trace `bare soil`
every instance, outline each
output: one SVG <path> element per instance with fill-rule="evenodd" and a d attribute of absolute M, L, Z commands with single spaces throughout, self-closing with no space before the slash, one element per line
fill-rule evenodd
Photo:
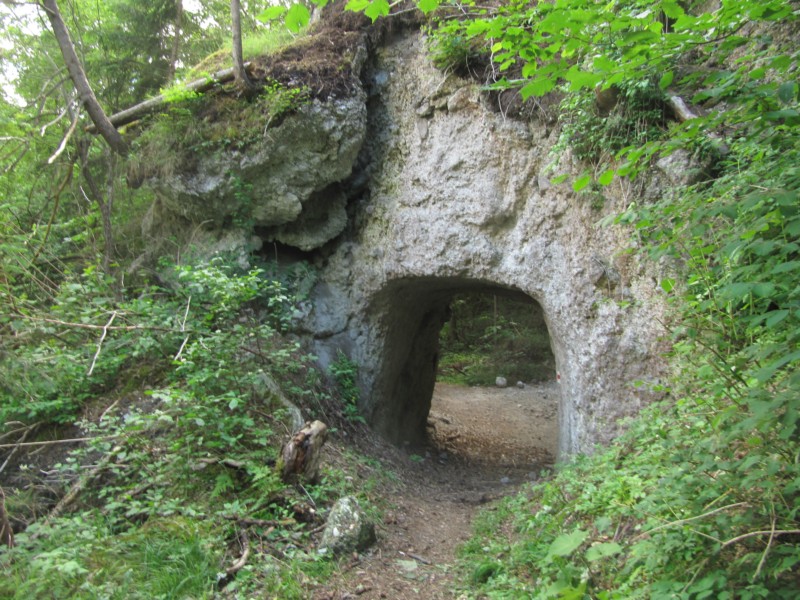
<path fill-rule="evenodd" d="M 369 551 L 343 562 L 337 575 L 313 596 L 316 600 L 377 599 L 434 599 L 457 598 L 454 562 L 457 549 L 471 536 L 471 522 L 478 510 L 515 491 L 524 483 L 536 479 L 541 470 L 552 464 L 557 444 L 557 412 L 559 393 L 557 384 L 548 383 L 520 388 L 473 388 L 444 384 L 437 384 L 429 417 L 430 444 L 424 448 L 398 449 L 383 447 L 378 452 L 398 479 L 378 535 L 378 543 Z"/>

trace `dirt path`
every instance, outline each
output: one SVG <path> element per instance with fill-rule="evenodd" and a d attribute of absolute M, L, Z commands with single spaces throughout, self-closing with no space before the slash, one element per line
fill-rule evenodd
<path fill-rule="evenodd" d="M 457 548 L 470 537 L 472 519 L 481 507 L 516 490 L 522 483 L 535 479 L 542 468 L 552 463 L 556 445 L 558 389 L 555 384 L 507 388 L 471 388 L 439 384 L 434 394 L 429 420 L 431 447 L 416 454 L 396 449 L 385 449 L 381 453 L 399 479 L 382 527 L 378 532 L 379 541 L 373 549 L 344 565 L 337 577 L 312 596 L 317 600 L 374 599 L 453 599 L 454 574 L 452 566 Z"/>

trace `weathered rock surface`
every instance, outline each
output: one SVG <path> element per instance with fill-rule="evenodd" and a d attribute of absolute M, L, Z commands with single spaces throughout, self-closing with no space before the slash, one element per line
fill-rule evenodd
<path fill-rule="evenodd" d="M 376 541 L 376 537 L 374 524 L 370 523 L 356 499 L 348 496 L 338 500 L 332 508 L 328 518 L 318 550 L 322 553 L 341 554 L 356 551 L 361 551 L 366 549 Z"/>
<path fill-rule="evenodd" d="M 346 225 L 345 200 L 334 185 L 349 176 L 364 139 L 366 128 L 366 108 L 363 93 L 355 93 L 352 97 L 325 102 L 315 101 L 303 106 L 294 114 L 287 116 L 279 126 L 266 129 L 262 139 L 243 151 L 216 152 L 197 157 L 197 165 L 190 171 L 179 171 L 173 176 L 152 181 L 164 210 L 185 218 L 196 224 L 204 223 L 206 227 L 219 227 L 233 219 L 266 228 L 261 235 L 270 241 L 274 239 L 307 250 L 319 247 L 340 233 Z"/>
<path fill-rule="evenodd" d="M 423 436 L 435 378 L 439 330 L 448 317 L 448 303 L 454 294 L 471 290 L 524 294 L 542 305 L 560 380 L 559 447 L 561 456 L 590 451 L 595 444 L 606 442 L 618 433 L 617 419 L 637 412 L 653 396 L 635 381 L 654 381 L 659 375 L 660 318 L 664 309 L 657 273 L 649 272 L 623 251 L 629 243 L 629 231 L 594 225 L 605 216 L 624 209 L 636 193 L 625 181 L 608 186 L 601 210 L 587 197 L 574 193 L 569 182 L 557 185 L 547 180 L 560 172 L 580 173 L 566 155 L 555 172 L 550 167 L 558 132 L 545 123 L 508 120 L 484 99 L 474 84 L 442 73 L 431 67 L 419 38 L 404 38 L 383 49 L 368 75 L 370 99 L 369 133 L 359 163 L 364 164 L 367 190 L 352 207 L 353 221 L 321 268 L 313 311 L 305 327 L 316 337 L 314 350 L 324 364 L 334 360 L 340 348 L 360 364 L 361 408 L 369 423 L 397 443 Z"/>

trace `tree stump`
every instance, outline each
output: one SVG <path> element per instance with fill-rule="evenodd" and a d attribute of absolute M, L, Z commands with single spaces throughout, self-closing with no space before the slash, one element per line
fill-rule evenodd
<path fill-rule="evenodd" d="M 15 544 L 13 530 L 10 524 L 5 505 L 5 496 L 1 487 L 0 490 L 0 543 L 5 545 L 9 548 L 13 548 Z"/>
<path fill-rule="evenodd" d="M 282 480 L 287 483 L 295 482 L 300 477 L 312 483 L 318 480 L 321 455 L 321 450 L 326 440 L 327 434 L 327 426 L 319 420 L 311 422 L 307 422 L 301 430 L 295 433 L 287 443 L 283 446 L 280 459 L 278 463 L 278 467 Z"/>

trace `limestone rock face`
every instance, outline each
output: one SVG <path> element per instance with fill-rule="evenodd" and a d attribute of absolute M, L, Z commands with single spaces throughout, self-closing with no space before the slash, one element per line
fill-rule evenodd
<path fill-rule="evenodd" d="M 263 237 L 270 241 L 274 239 L 307 250 L 320 246 L 340 233 L 346 224 L 345 201 L 334 185 L 349 176 L 364 139 L 366 128 L 366 108 L 363 93 L 356 93 L 351 97 L 323 102 L 315 101 L 303 106 L 294 114 L 287 116 L 279 126 L 266 128 L 261 140 L 243 151 L 216 152 L 200 156 L 191 171 L 179 171 L 173 176 L 152 181 L 164 209 L 198 224 L 203 223 L 208 227 L 220 227 L 230 220 L 250 223 L 254 226 L 266 228 Z"/>
<path fill-rule="evenodd" d="M 328 518 L 319 547 L 319 552 L 338 554 L 364 550 L 373 544 L 376 540 L 374 524 L 370 523 L 356 499 L 350 496 L 339 499 L 333 507 Z"/>
<path fill-rule="evenodd" d="M 564 171 L 578 177 L 583 167 L 574 163 L 567 152 L 556 167 L 552 150 L 560 132 L 544 118 L 526 123 L 508 118 L 469 82 L 436 70 L 427 59 L 421 38 L 405 37 L 380 50 L 367 76 L 370 112 L 368 136 L 359 161 L 366 191 L 351 199 L 351 223 L 320 266 L 319 283 L 312 296 L 314 309 L 304 325 L 314 339 L 314 352 L 325 366 L 342 350 L 358 363 L 362 415 L 385 436 L 399 443 L 423 436 L 436 372 L 438 336 L 454 294 L 474 290 L 496 293 L 521 292 L 542 305 L 560 382 L 559 445 L 561 457 L 587 451 L 619 434 L 618 419 L 635 413 L 652 398 L 647 385 L 660 377 L 664 303 L 655 266 L 644 266 L 623 250 L 631 244 L 630 230 L 596 225 L 605 217 L 622 211 L 640 193 L 628 182 L 616 182 L 604 189 L 601 207 L 589 196 L 573 192 L 570 181 L 557 185 L 550 181 Z"/>

